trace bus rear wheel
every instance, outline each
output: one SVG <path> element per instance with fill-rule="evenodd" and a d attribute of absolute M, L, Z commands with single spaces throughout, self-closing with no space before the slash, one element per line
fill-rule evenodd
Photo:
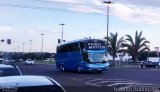
<path fill-rule="evenodd" d="M 60 70 L 62 71 L 66 70 L 64 68 L 64 65 L 60 65 Z"/>
<path fill-rule="evenodd" d="M 97 73 L 102 73 L 102 71 L 97 71 Z"/>

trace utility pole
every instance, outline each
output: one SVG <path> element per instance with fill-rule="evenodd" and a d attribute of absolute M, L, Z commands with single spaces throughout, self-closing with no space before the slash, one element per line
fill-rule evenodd
<path fill-rule="evenodd" d="M 149 62 L 149 57 L 150 51 L 148 49 L 148 59 L 147 59 Z M 149 44 L 148 47 L 149 49 Z"/>
<path fill-rule="evenodd" d="M 42 42 L 41 49 L 42 60 L 43 62 L 43 36 L 46 34 L 41 34 L 42 38 Z"/>
<path fill-rule="evenodd" d="M 155 47 L 156 52 L 157 51 L 158 56 L 158 60 L 160 63 L 159 52 L 159 47 Z"/>
<path fill-rule="evenodd" d="M 61 23 L 63 24 L 58 24 L 62 26 L 62 36 L 61 40 L 63 43 L 63 33 L 64 35 L 63 30 L 63 26 L 66 24 Z"/>
<path fill-rule="evenodd" d="M 43 36 L 46 34 L 41 34 L 42 38 L 41 50 L 41 53 L 43 53 Z"/>
<path fill-rule="evenodd" d="M 102 2 L 108 5 L 107 8 L 107 49 L 108 47 L 108 37 L 109 25 L 109 4 L 113 3 L 110 1 L 104 1 Z"/>

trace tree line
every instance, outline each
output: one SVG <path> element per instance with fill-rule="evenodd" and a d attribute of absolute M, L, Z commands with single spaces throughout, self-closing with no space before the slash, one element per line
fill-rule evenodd
<path fill-rule="evenodd" d="M 29 59 L 38 60 L 42 60 L 43 59 L 44 60 L 48 58 L 53 58 L 55 54 L 56 53 L 51 53 L 47 52 L 43 53 L 27 53 L 13 52 L 6 52 L 2 54 L 1 53 L 0 58 L 8 59 L 21 60 L 19 59 L 25 60 Z"/>

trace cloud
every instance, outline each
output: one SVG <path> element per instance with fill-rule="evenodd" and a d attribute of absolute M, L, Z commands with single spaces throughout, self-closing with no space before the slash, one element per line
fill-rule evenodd
<path fill-rule="evenodd" d="M 48 29 L 42 28 L 34 28 L 34 29 L 27 31 L 27 32 L 31 34 L 34 33 L 44 33 L 48 34 L 53 33 L 59 33 L 59 31 L 55 30 Z"/>
<path fill-rule="evenodd" d="M 112 0 L 113 3 L 110 6 L 110 15 L 118 17 L 123 20 L 134 23 L 140 23 L 155 24 L 160 24 L 160 8 L 158 4 L 160 3 L 160 1 L 155 0 L 154 2 L 152 1 L 140 0 L 142 1 L 132 0 Z M 56 2 L 67 3 L 71 4 L 64 9 L 66 9 L 73 12 L 86 13 L 92 13 L 97 14 L 106 15 L 106 4 L 102 3 L 103 0 L 40 0 L 43 1 L 49 1 Z M 149 3 L 150 2 L 152 3 Z"/>
<path fill-rule="evenodd" d="M 75 4 L 79 3 L 75 0 L 36 0 L 39 1 L 43 1 L 54 2 L 58 2 L 67 3 L 71 3 Z"/>
<path fill-rule="evenodd" d="M 2 25 L 4 26 L 0 26 L 0 31 L 10 31 L 11 30 L 11 26 L 7 25 Z"/>
<path fill-rule="evenodd" d="M 101 14 L 105 14 L 102 10 L 98 9 L 94 8 L 96 7 L 82 5 L 77 5 L 79 6 L 74 6 L 68 9 L 70 10 L 70 11 L 84 13 L 92 13 Z"/>
<path fill-rule="evenodd" d="M 160 14 L 159 14 L 160 12 L 158 12 L 159 10 L 158 8 L 148 7 L 144 8 L 140 8 L 136 6 L 129 6 L 122 4 L 119 3 L 112 5 L 111 9 L 112 13 L 112 15 L 117 16 L 124 20 L 131 21 L 129 22 L 137 23 L 141 22 L 151 24 L 159 24 L 160 22 Z"/>
<path fill-rule="evenodd" d="M 150 7 L 159 8 L 160 1 L 158 0 L 112 0 L 113 3 L 121 3 L 126 5 L 127 4 L 131 5 L 135 5 L 139 7 Z"/>

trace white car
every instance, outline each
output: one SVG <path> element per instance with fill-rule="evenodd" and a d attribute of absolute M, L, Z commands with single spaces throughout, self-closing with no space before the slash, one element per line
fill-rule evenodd
<path fill-rule="evenodd" d="M 38 76 L 27 75 L 23 76 L 12 76 L 4 77 L 0 77 L 0 92 L 66 92 L 64 88 L 57 82 L 53 79 L 49 77 L 45 76 Z"/>
<path fill-rule="evenodd" d="M 32 64 L 33 66 L 34 62 L 34 61 L 30 59 L 29 59 L 25 61 L 25 64 Z"/>

